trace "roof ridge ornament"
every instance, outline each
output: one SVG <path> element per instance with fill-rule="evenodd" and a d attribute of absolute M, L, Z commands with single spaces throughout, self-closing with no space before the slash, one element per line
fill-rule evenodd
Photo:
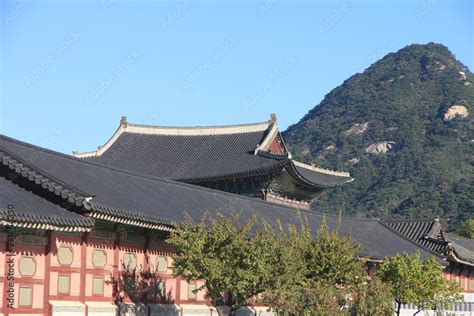
<path fill-rule="evenodd" d="M 127 118 L 126 116 L 121 116 L 120 125 L 124 127 L 127 127 L 128 123 Z"/>
<path fill-rule="evenodd" d="M 257 155 L 259 151 L 267 151 L 268 147 L 275 137 L 278 135 L 279 131 L 277 123 L 277 118 L 275 114 L 271 114 L 270 116 L 270 120 L 268 122 L 270 129 L 265 137 L 261 142 L 261 143 L 257 145 L 254 154 Z"/>

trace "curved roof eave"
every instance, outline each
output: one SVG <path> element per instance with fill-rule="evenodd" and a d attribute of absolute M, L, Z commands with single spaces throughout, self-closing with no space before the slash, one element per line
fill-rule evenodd
<path fill-rule="evenodd" d="M 312 186 L 320 188 L 327 188 L 334 187 L 348 183 L 354 181 L 348 172 L 343 172 L 326 169 L 305 164 L 297 161 L 291 158 L 291 174 L 295 176 L 297 180 L 308 186 Z"/>

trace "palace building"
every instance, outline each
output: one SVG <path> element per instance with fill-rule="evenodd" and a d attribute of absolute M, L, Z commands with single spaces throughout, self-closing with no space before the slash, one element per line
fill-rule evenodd
<path fill-rule="evenodd" d="M 131 125 L 123 118 L 118 129 L 107 143 L 94 152 L 66 155 L 0 135 L 0 239 L 4 245 L 0 257 L 0 314 L 5 315 L 169 315 L 218 315 L 203 292 L 193 293 L 202 283 L 198 280 L 189 283 L 171 274 L 173 249 L 166 244 L 165 239 L 176 223 L 184 220 L 186 214 L 197 220 L 207 210 L 229 214 L 240 210 L 243 219 L 256 212 L 271 223 L 281 222 L 297 224 L 302 214 L 315 229 L 324 217 L 331 228 L 339 224 L 339 217 L 309 210 L 309 203 L 323 191 L 353 181 L 348 173 L 329 170 L 294 161 L 277 128 L 276 117 L 267 122 L 237 126 L 184 128 Z M 469 301 L 474 294 L 474 246 L 471 240 L 445 233 L 438 221 L 389 221 L 343 218 L 340 227 L 341 234 L 351 234 L 351 238 L 361 246 L 360 257 L 366 260 L 369 273 L 384 259 L 404 252 L 411 253 L 419 251 L 422 258 L 435 257 L 445 268 L 446 277 L 457 280 Z M 238 315 L 274 315 L 263 306 L 256 305 L 240 311 Z M 474 303 L 459 303 L 458 310 L 474 309 Z"/>
<path fill-rule="evenodd" d="M 284 143 L 278 128 L 276 116 L 271 114 L 271 119 L 266 122 L 253 124 L 211 127 L 188 127 L 184 128 L 138 125 L 128 123 L 126 117 L 122 117 L 119 128 L 109 140 L 95 151 L 83 153 L 73 152 L 74 156 L 115 168 L 139 174 L 174 180 L 238 194 L 256 197 L 266 200 L 309 209 L 309 203 L 324 190 L 353 180 L 347 172 L 339 172 L 311 166 L 294 160 Z"/>

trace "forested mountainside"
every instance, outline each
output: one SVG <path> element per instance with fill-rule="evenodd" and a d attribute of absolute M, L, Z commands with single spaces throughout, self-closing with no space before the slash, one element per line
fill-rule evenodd
<path fill-rule="evenodd" d="M 304 162 L 334 169 L 349 171 L 356 180 L 352 183 L 330 190 L 315 201 L 313 205 L 314 209 L 330 212 L 343 212 L 343 214 L 367 217 L 419 219 L 441 216 L 453 230 L 458 223 L 474 216 L 474 76 L 444 45 L 430 43 L 425 45 L 410 45 L 377 61 L 362 73 L 355 74 L 325 96 L 322 102 L 311 110 L 298 123 L 291 126 L 284 132 L 283 136 L 294 157 Z"/>

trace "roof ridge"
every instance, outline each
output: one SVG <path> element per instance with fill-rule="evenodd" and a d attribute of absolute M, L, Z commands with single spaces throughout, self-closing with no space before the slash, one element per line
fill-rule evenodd
<path fill-rule="evenodd" d="M 136 124 L 129 124 L 126 117 L 122 117 L 118 128 L 104 145 L 99 146 L 97 150 L 85 152 L 72 151 L 74 157 L 84 158 L 98 156 L 102 155 L 119 137 L 122 133 L 125 133 L 157 135 L 170 136 L 212 136 L 217 135 L 240 134 L 258 132 L 267 130 L 274 125 L 276 119 L 272 116 L 270 120 L 263 122 L 231 125 L 211 126 L 190 126 L 186 127 L 168 126 L 163 126 Z"/>
<path fill-rule="evenodd" d="M 435 220 L 419 220 L 409 219 L 403 220 L 405 219 L 400 219 L 398 220 L 384 220 L 385 223 L 431 223 Z"/>
<path fill-rule="evenodd" d="M 212 129 L 216 128 L 217 129 L 221 129 L 237 127 L 249 127 L 259 125 L 270 125 L 271 122 L 272 121 L 268 120 L 266 121 L 251 123 L 236 124 L 222 125 L 206 125 L 200 126 L 202 125 L 188 126 L 180 126 L 158 125 L 138 124 L 132 123 L 128 123 L 127 121 L 127 126 L 144 127 L 156 128 L 171 129 Z"/>

